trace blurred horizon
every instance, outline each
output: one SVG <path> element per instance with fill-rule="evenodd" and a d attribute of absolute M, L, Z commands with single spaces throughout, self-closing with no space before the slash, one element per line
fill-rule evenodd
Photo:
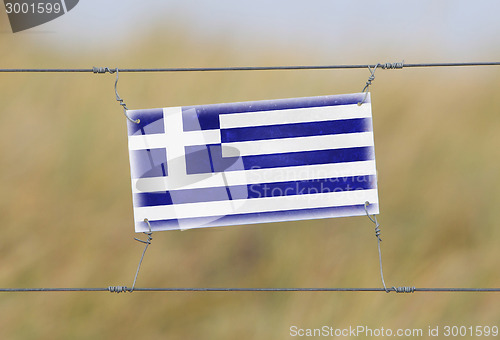
<path fill-rule="evenodd" d="M 123 50 L 127 46 L 140 45 L 144 37 L 154 35 L 161 46 L 163 38 L 168 41 L 176 38 L 176 27 L 183 27 L 184 34 L 181 38 L 188 38 L 194 49 L 199 43 L 202 49 L 213 40 L 224 41 L 243 62 L 249 63 L 264 51 L 273 53 L 299 51 L 308 63 L 374 63 L 373 58 L 379 58 L 378 62 L 395 62 L 403 60 L 407 62 L 456 61 L 489 60 L 500 53 L 500 48 L 494 42 L 500 31 L 496 14 L 500 9 L 500 3 L 492 0 L 479 0 L 472 3 L 466 0 L 450 1 L 406 1 L 404 7 L 396 0 L 380 0 L 375 7 L 369 0 L 331 2 L 322 0 L 311 5 L 298 1 L 254 1 L 251 6 L 243 2 L 225 1 L 199 1 L 195 2 L 146 0 L 139 4 L 130 0 L 121 1 L 119 6 L 109 1 L 87 0 L 80 2 L 72 11 L 53 21 L 26 31 L 12 34 L 5 13 L 0 14 L 0 33 L 11 43 L 27 41 L 54 49 L 67 56 L 72 56 L 82 53 L 97 53 Z"/>

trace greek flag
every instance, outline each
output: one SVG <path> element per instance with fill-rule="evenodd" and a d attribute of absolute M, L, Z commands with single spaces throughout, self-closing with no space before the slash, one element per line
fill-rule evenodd
<path fill-rule="evenodd" d="M 154 231 L 337 217 L 363 215 L 365 201 L 370 202 L 369 209 L 370 214 L 379 214 L 370 94 L 353 94 L 207 105 L 126 111 L 130 118 L 139 120 L 139 124 L 128 122 L 128 134 L 135 226 L 136 232 L 148 231 L 147 219 Z"/>

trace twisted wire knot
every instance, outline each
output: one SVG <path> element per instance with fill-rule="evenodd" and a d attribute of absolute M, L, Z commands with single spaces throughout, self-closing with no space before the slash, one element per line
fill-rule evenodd
<path fill-rule="evenodd" d="M 381 232 L 379 223 L 377 220 L 376 215 L 370 216 L 368 211 L 368 207 L 370 204 L 367 200 L 364 206 L 365 212 L 370 221 L 375 224 L 375 235 L 377 238 L 378 251 L 379 259 L 380 274 L 383 287 L 386 293 L 389 293 L 393 291 L 397 293 L 412 293 L 415 291 L 415 287 L 397 287 L 387 288 L 385 282 L 383 273 L 381 249 L 380 244 L 382 240 L 380 236 Z"/>
<path fill-rule="evenodd" d="M 415 288 L 413 285 L 412 287 L 408 286 L 407 287 L 403 286 L 404 287 L 392 287 L 392 290 L 396 292 L 397 293 L 414 293 L 415 289 Z M 387 292 L 389 292 L 388 290 Z"/>
<path fill-rule="evenodd" d="M 119 77 L 119 69 L 117 68 L 101 67 L 95 67 L 95 65 L 92 69 L 93 73 L 95 74 L 99 73 L 100 74 L 108 73 L 112 74 L 116 73 L 116 78 L 114 87 L 115 91 L 116 101 L 122 106 L 125 117 L 131 122 L 136 124 L 140 123 L 140 119 L 134 120 L 132 119 L 128 116 L 127 111 L 128 109 L 124 101 L 119 95 L 117 91 L 117 85 Z"/>
<path fill-rule="evenodd" d="M 380 67 L 383 69 L 402 69 L 404 66 L 404 61 L 400 62 L 390 63 L 379 64 L 379 68 Z"/>
<path fill-rule="evenodd" d="M 126 110 L 128 110 L 127 105 L 126 107 L 126 103 L 124 103 L 124 100 L 120 97 L 119 96 L 117 92 L 116 93 L 116 102 L 117 100 L 122 107 L 123 107 L 125 115 L 126 115 L 128 119 L 128 116 L 126 114 Z M 135 121 L 131 120 L 133 121 L 131 122 L 137 122 Z M 138 120 L 137 123 L 139 123 Z"/>
<path fill-rule="evenodd" d="M 131 291 L 125 286 L 109 286 L 108 289 L 109 292 L 114 293 L 119 293 Z"/>
<path fill-rule="evenodd" d="M 375 78 L 374 71 L 369 77 L 367 81 L 366 80 L 366 84 L 362 92 L 366 92 L 364 91 L 368 89 L 367 88 L 372 84 L 372 82 Z"/>
<path fill-rule="evenodd" d="M 152 232 L 150 231 L 148 232 L 143 232 L 143 234 L 147 235 L 147 240 L 142 240 L 137 238 L 133 238 L 137 241 L 148 245 L 151 244 L 152 238 L 153 240 L 152 236 Z"/>
<path fill-rule="evenodd" d="M 112 74 L 116 72 L 118 70 L 107 67 L 93 67 L 92 71 L 93 71 L 94 74 L 100 73 L 101 74 L 108 73 Z"/>
<path fill-rule="evenodd" d="M 371 86 L 373 81 L 375 78 L 375 72 L 377 68 L 388 69 L 402 69 L 404 66 L 404 61 L 400 62 L 390 63 L 377 63 L 372 69 L 370 65 L 368 65 L 368 68 L 371 74 L 366 82 L 364 87 L 362 91 L 365 95 L 362 101 L 358 102 L 358 106 L 362 105 L 365 102 L 368 95 L 367 91 L 370 86 Z"/>
<path fill-rule="evenodd" d="M 381 232 L 380 225 L 375 215 L 373 215 L 373 217 L 369 215 L 368 210 L 369 209 L 367 209 L 370 203 L 367 200 L 365 203 L 365 210 L 366 214 L 371 221 L 371 222 L 375 224 L 375 235 L 380 243 L 382 240 L 380 236 Z"/>
<path fill-rule="evenodd" d="M 375 235 L 379 241 L 383 241 L 382 240 L 380 236 L 381 232 L 380 225 L 379 226 L 378 221 L 375 227 Z"/>

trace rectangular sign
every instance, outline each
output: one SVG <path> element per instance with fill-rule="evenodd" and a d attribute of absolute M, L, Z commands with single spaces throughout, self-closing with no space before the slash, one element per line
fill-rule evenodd
<path fill-rule="evenodd" d="M 140 120 L 139 124 L 128 122 L 128 133 L 135 225 L 136 232 L 148 231 L 147 218 L 153 231 L 196 228 L 361 215 L 365 214 L 364 205 L 366 201 L 370 202 L 368 209 L 371 214 L 379 213 L 370 94 L 366 98 L 364 93 L 355 94 L 166 108 L 126 111 L 130 118 Z"/>

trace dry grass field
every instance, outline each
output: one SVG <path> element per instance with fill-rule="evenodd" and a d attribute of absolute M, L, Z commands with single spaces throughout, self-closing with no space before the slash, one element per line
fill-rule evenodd
<path fill-rule="evenodd" d="M 0 84 L 0 287 L 106 287 L 110 285 L 130 285 L 143 248 L 134 238 L 125 117 L 114 98 L 112 75 L 76 74 L 1 74 Z M 381 211 L 382 245 L 386 283 L 391 286 L 442 287 L 500 287 L 500 234 L 498 210 L 500 203 L 500 121 L 499 70 L 495 68 L 449 68 L 443 69 L 378 70 L 371 90 Z M 288 339 L 290 325 L 307 328 L 326 326 L 343 327 L 362 325 L 374 328 L 423 328 L 450 325 L 500 325 L 499 293 L 416 293 L 412 294 L 358 293 L 124 293 L 76 293 L 0 293 L 0 339 Z M 140 273 L 137 287 L 380 287 L 377 247 L 372 224 L 366 217 L 359 217 L 155 233 Z M 119 92 L 131 109 L 148 108 L 360 92 L 369 74 L 367 70 L 345 71 L 297 71 L 209 73 L 120 74 Z M 197 46 L 179 31 L 177 39 L 163 40 L 153 35 L 140 46 L 118 46 L 107 55 L 75 54 L 44 48 L 28 36 L 13 41 L 10 35 L 0 34 L 0 67 L 109 67 L 199 66 L 300 64 L 307 60 L 306 54 L 265 53 L 249 62 L 222 41 Z"/>

